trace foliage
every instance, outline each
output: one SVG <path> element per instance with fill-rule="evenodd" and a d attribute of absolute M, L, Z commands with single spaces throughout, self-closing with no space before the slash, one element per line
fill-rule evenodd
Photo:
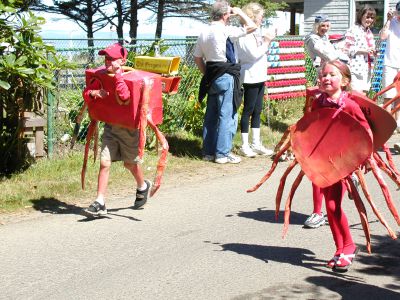
<path fill-rule="evenodd" d="M 276 15 L 276 11 L 281 10 L 282 10 L 288 6 L 285 2 L 281 2 L 277 3 L 278 2 L 272 2 L 269 0 L 261 0 L 257 1 L 245 0 L 232 0 L 231 2 L 230 0 L 231 6 L 242 7 L 247 4 L 251 2 L 257 2 L 264 7 L 265 11 L 265 16 L 266 18 L 271 17 Z"/>
<path fill-rule="evenodd" d="M 160 128 L 166 133 L 172 133 L 181 130 L 183 130 L 196 135 L 201 135 L 203 120 L 206 105 L 204 100 L 201 104 L 198 100 L 198 88 L 201 78 L 200 74 L 197 68 L 193 66 L 185 65 L 181 67 L 180 75 L 182 79 L 180 86 L 186 89 L 180 89 L 176 95 L 172 96 L 164 96 L 164 121 Z"/>
<path fill-rule="evenodd" d="M 39 35 L 40 25 L 44 24 L 45 20 L 28 11 L 27 13 L 18 13 L 13 7 L 0 5 L 0 30 L 2 34 L 0 38 L 0 88 L 1 92 L 0 101 L 0 135 L 1 139 L 0 148 L 0 175 L 9 174 L 27 165 L 27 157 L 25 141 L 22 136 L 23 132 L 23 122 L 24 112 L 29 111 L 39 114 L 43 112 L 43 106 L 47 91 L 54 89 L 53 76 L 54 72 L 58 70 L 73 67 L 67 61 L 57 55 L 54 47 L 44 43 Z"/>

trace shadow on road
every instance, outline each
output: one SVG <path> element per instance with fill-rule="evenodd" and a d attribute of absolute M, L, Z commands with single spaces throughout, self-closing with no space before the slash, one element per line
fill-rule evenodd
<path fill-rule="evenodd" d="M 80 215 L 82 210 L 82 208 L 72 204 L 68 204 L 57 199 L 52 197 L 50 198 L 44 197 L 39 198 L 41 199 L 31 199 L 30 201 L 33 205 L 32 207 L 36 210 L 44 213 L 59 214 L 75 214 Z"/>
<path fill-rule="evenodd" d="M 238 253 L 238 254 L 251 256 L 267 263 L 270 261 L 273 261 L 281 263 L 285 263 L 304 267 L 311 268 L 318 266 L 325 266 L 326 261 L 322 260 L 316 259 L 313 252 L 307 249 L 302 248 L 286 247 L 282 247 L 250 244 L 232 243 L 227 244 L 221 244 L 222 251 L 230 251 Z"/>
<path fill-rule="evenodd" d="M 83 214 L 83 208 L 75 205 L 66 203 L 52 197 L 52 198 L 41 197 L 40 199 L 31 199 L 30 201 L 34 210 L 41 211 L 42 213 L 59 214 L 73 214 L 78 215 L 83 217 L 83 219 L 77 221 L 80 222 L 85 222 L 104 219 L 110 219 L 110 216 L 115 216 L 129 219 L 135 221 L 141 221 L 142 220 L 127 215 L 119 214 L 115 213 L 122 210 L 132 210 L 132 207 L 128 207 L 107 209 L 107 215 L 102 217 L 87 218 Z"/>
<path fill-rule="evenodd" d="M 283 214 L 282 210 L 279 214 L 277 222 L 275 219 L 275 211 L 273 210 L 268 210 L 263 207 L 257 209 L 257 211 L 242 211 L 238 213 L 237 212 L 237 216 L 256 220 L 257 221 L 267 222 L 272 223 L 283 223 Z M 299 225 L 303 225 L 304 222 L 308 216 L 304 214 L 291 211 L 290 216 L 290 224 Z M 227 217 L 231 217 L 234 215 L 227 215 Z"/>
<path fill-rule="evenodd" d="M 303 283 L 297 282 L 283 287 L 274 285 L 262 290 L 258 291 L 254 294 L 241 295 L 236 299 L 256 299 L 265 297 L 267 299 L 280 299 L 284 298 L 295 299 L 300 295 L 309 299 L 328 299 L 326 289 L 332 291 L 332 297 L 339 295 L 343 300 L 364 299 L 400 299 L 400 241 L 391 239 L 387 236 L 372 236 L 373 246 L 372 251 L 372 255 L 366 254 L 359 254 L 356 260 L 357 268 L 353 267 L 348 273 L 335 273 L 323 267 L 325 261 L 315 259 L 313 252 L 309 250 L 300 248 L 267 246 L 235 243 L 221 244 L 222 251 L 231 251 L 243 255 L 248 255 L 265 262 L 274 261 L 280 263 L 290 264 L 307 268 L 323 273 L 319 276 L 310 276 L 305 278 Z M 394 283 L 379 284 L 379 278 L 376 278 L 376 284 L 370 284 L 365 282 L 365 274 L 371 279 L 378 276 L 392 277 Z M 312 285 L 316 287 L 310 287 L 307 283 Z"/>
<path fill-rule="evenodd" d="M 400 293 L 375 285 L 368 284 L 359 282 L 360 281 L 347 280 L 344 278 L 335 277 L 331 276 L 314 276 L 312 277 L 308 277 L 306 281 L 315 285 L 319 287 L 324 287 L 340 295 L 341 295 L 341 299 L 347 300 L 360 299 L 400 299 Z"/>
<path fill-rule="evenodd" d="M 400 240 L 393 240 L 387 235 L 381 236 L 373 235 L 371 236 L 372 244 L 372 254 L 359 255 L 357 261 L 361 263 L 365 266 L 359 272 L 371 275 L 380 276 L 392 276 L 395 280 L 397 282 L 396 289 L 400 291 Z"/>

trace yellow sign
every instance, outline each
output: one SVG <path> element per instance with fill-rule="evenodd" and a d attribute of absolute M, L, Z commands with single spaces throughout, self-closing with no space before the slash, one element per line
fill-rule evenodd
<path fill-rule="evenodd" d="M 180 61 L 180 57 L 161 57 L 139 56 L 135 56 L 135 68 L 146 71 L 161 74 L 172 75 L 176 75 L 178 72 Z"/>

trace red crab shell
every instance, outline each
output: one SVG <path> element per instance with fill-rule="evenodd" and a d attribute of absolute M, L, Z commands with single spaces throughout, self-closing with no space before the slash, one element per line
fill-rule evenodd
<path fill-rule="evenodd" d="M 364 95 L 356 91 L 352 91 L 349 95 L 351 99 L 358 103 L 366 118 L 368 122 L 373 133 L 374 150 L 377 150 L 384 145 L 389 138 L 390 138 L 397 126 L 396 120 L 392 116 L 389 112 L 379 106 L 373 101 L 368 98 Z"/>
<path fill-rule="evenodd" d="M 372 137 L 368 131 L 355 119 L 347 113 L 342 111 L 338 113 L 336 117 L 332 118 L 337 110 L 330 108 L 322 108 L 306 114 L 291 128 L 291 145 L 297 161 L 308 178 L 315 184 L 320 187 L 327 187 L 337 182 L 350 174 L 366 160 L 371 154 L 373 150 L 373 142 Z"/>

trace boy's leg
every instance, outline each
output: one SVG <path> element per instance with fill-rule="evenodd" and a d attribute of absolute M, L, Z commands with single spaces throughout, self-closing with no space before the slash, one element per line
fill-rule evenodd
<path fill-rule="evenodd" d="M 104 199 L 106 192 L 108 184 L 109 174 L 110 173 L 111 161 L 105 160 L 100 160 L 100 167 L 98 175 L 98 181 L 97 194 L 96 201 L 103 205 L 104 205 Z"/>
<path fill-rule="evenodd" d="M 101 148 L 100 161 L 100 167 L 98 175 L 98 180 L 97 195 L 95 200 L 88 208 L 84 210 L 86 214 L 94 215 L 95 216 L 106 215 L 107 211 L 104 200 L 108 184 L 109 174 L 112 160 L 118 160 L 118 146 L 113 136 L 111 126 L 106 124 L 104 128 L 103 139 Z"/>
<path fill-rule="evenodd" d="M 127 169 L 131 172 L 135 179 L 137 184 L 136 197 L 134 205 L 134 208 L 137 209 L 141 207 L 146 203 L 148 198 L 149 198 L 151 186 L 151 182 L 149 180 L 145 180 L 144 177 L 142 169 L 140 165 L 135 163 L 131 163 L 125 162 L 124 165 Z"/>

